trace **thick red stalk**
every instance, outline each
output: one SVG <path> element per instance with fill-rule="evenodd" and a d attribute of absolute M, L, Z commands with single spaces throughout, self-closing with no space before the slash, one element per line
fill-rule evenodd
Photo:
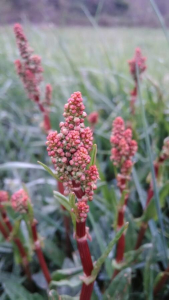
<path fill-rule="evenodd" d="M 93 263 L 91 257 L 90 250 L 87 242 L 86 227 L 86 221 L 82 222 L 78 222 L 77 220 L 76 225 L 76 235 L 77 245 L 79 252 L 84 273 L 85 276 L 90 276 L 92 272 L 93 268 Z M 94 284 L 94 282 L 88 285 L 87 285 L 83 283 L 80 296 L 80 300 L 90 300 L 91 298 L 92 293 Z M 81 188 L 80 184 L 76 184 L 76 182 L 74 181 L 72 181 L 73 187 L 74 192 L 77 198 L 80 200 L 84 194 L 84 193 Z"/>
<path fill-rule="evenodd" d="M 93 264 L 89 248 L 87 241 L 86 230 L 86 223 L 85 221 L 83 222 L 76 222 L 76 236 L 77 244 L 79 252 L 81 259 L 82 264 L 84 273 L 86 276 L 90 276 L 92 272 L 93 268 Z M 92 294 L 94 282 L 88 285 L 87 285 L 83 283 L 81 292 L 80 296 L 80 300 L 90 300 Z"/>
<path fill-rule="evenodd" d="M 34 243 L 35 250 L 38 257 L 39 262 L 45 278 L 48 284 L 50 283 L 51 279 L 51 277 L 45 260 L 43 255 L 39 239 L 38 240 L 37 228 L 36 230 L 37 221 L 34 219 L 31 225 L 32 235 Z"/>
<path fill-rule="evenodd" d="M 156 296 L 156 295 L 163 287 L 169 277 L 169 265 L 168 268 L 164 271 L 162 276 L 155 286 L 154 289 L 153 294 L 154 292 L 154 296 Z"/>

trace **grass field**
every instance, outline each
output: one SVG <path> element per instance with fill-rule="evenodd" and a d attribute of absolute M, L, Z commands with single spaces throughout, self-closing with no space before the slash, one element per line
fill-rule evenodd
<path fill-rule="evenodd" d="M 150 172 L 150 157 L 147 150 L 140 101 L 137 102 L 135 118 L 131 116 L 129 107 L 130 91 L 134 85 L 130 76 L 127 61 L 132 58 L 136 47 L 141 47 L 143 55 L 147 57 L 147 70 L 141 82 L 141 91 L 148 124 L 148 129 L 153 160 L 157 157 L 162 146 L 164 138 L 169 135 L 169 47 L 161 29 L 103 28 L 56 28 L 52 26 L 25 26 L 25 32 L 32 47 L 42 58 L 45 83 L 51 83 L 53 90 L 51 114 L 53 128 L 58 129 L 62 118 L 63 107 L 72 92 L 80 90 L 84 98 L 87 113 L 97 110 L 100 115 L 99 121 L 95 131 L 95 140 L 98 146 L 98 164 L 102 175 L 97 194 L 91 206 L 91 213 L 89 217 L 89 223 L 93 240 L 91 251 L 96 260 L 103 251 L 105 246 L 113 235 L 112 228 L 114 217 L 110 207 L 114 175 L 113 166 L 109 159 L 110 151 L 109 139 L 113 119 L 119 115 L 134 124 L 134 138 L 139 142 L 139 149 L 136 158 L 136 165 L 131 186 L 131 196 L 128 208 L 126 212 L 126 218 L 130 223 L 127 235 L 126 249 L 128 261 L 132 260 L 133 255 L 132 250 L 136 239 L 137 223 L 134 219 L 140 217 L 145 202 L 147 185 L 147 177 Z M 45 239 L 45 254 L 48 259 L 51 270 L 63 267 L 77 266 L 77 261 L 72 262 L 63 252 L 65 235 L 62 214 L 58 205 L 53 198 L 52 192 L 55 187 L 55 181 L 37 164 L 38 160 L 50 165 L 45 146 L 46 135 L 39 126 L 41 118 L 37 108 L 26 96 L 21 83 L 15 72 L 13 61 L 19 57 L 12 27 L 0 27 L 0 169 L 0 189 L 8 189 L 11 193 L 25 183 L 33 200 L 36 216 L 39 222 L 39 232 Z M 109 288 L 108 294 L 114 298 L 103 298 L 103 300 L 110 299 L 128 300 L 143 299 L 152 300 L 153 283 L 158 272 L 167 266 L 165 254 L 168 248 L 169 210 L 169 192 L 166 197 L 165 204 L 156 215 L 152 215 L 150 229 L 147 234 L 142 251 L 137 262 L 128 263 L 126 267 L 119 275 L 117 279 Z M 0 280 L 3 286 L 2 296 L 4 300 L 13 300 L 18 299 L 17 290 L 6 274 L 11 271 L 12 260 L 6 252 L 7 247 L 11 251 L 10 246 L 2 242 L 0 251 L 4 258 L 0 266 L 1 271 Z M 102 299 L 100 288 L 104 280 L 107 288 L 112 271 L 111 261 L 114 256 L 114 250 L 100 274 L 92 299 Z M 35 281 L 38 287 L 34 290 L 47 300 L 40 277 L 36 277 L 38 273 L 38 266 L 36 260 L 31 268 L 35 271 Z M 19 274 L 19 267 L 14 266 L 12 272 L 19 287 L 22 280 Z M 165 243 L 162 242 L 161 228 L 158 219 L 163 221 L 165 229 Z M 168 185 L 167 163 L 162 187 Z M 159 298 L 166 299 L 169 294 L 169 285 Z M 77 286 L 70 294 L 75 295 L 79 284 L 77 279 Z M 76 243 L 72 238 L 72 248 L 76 251 Z M 25 300 L 30 299 L 23 290 Z M 115 194 L 119 197 L 118 190 L 114 188 Z M 10 293 L 14 293 L 13 299 Z M 64 288 L 59 288 L 64 292 Z"/>

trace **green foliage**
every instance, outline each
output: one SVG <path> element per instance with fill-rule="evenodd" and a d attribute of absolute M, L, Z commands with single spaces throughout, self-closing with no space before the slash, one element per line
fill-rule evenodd
<path fill-rule="evenodd" d="M 163 139 L 169 135 L 168 114 L 168 76 L 169 60 L 167 56 L 168 51 L 166 43 L 160 30 L 146 29 L 119 28 L 113 29 L 99 28 L 93 18 L 88 14 L 94 28 L 58 28 L 45 26 L 41 28 L 24 25 L 31 45 L 41 55 L 45 80 L 53 85 L 53 94 L 51 112 L 52 128 L 59 130 L 59 122 L 63 120 L 63 107 L 71 93 L 78 90 L 82 92 L 87 113 L 94 111 L 99 111 L 99 121 L 94 130 L 94 142 L 97 146 L 97 163 L 99 170 L 100 178 L 93 202 L 90 204 L 90 213 L 88 217 L 88 224 L 92 238 L 90 245 L 93 261 L 97 261 L 94 278 L 97 276 L 97 284 L 94 288 L 92 300 L 109 299 L 130 300 L 135 298 L 141 300 L 152 299 L 152 291 L 157 274 L 167 266 L 164 252 L 168 252 L 169 242 L 168 238 L 169 220 L 168 160 L 163 167 L 160 188 L 155 184 L 156 193 L 146 210 L 143 212 L 147 196 L 148 184 L 146 179 L 151 170 L 150 165 L 158 156 L 162 147 Z M 68 294 L 72 296 L 61 296 L 62 300 L 76 299 L 73 295 L 78 295 L 80 288 L 79 274 L 82 274 L 78 255 L 74 264 L 72 257 L 77 249 L 73 234 L 75 226 L 75 218 L 70 209 L 76 208 L 74 194 L 67 198 L 57 192 L 52 193 L 57 187 L 56 181 L 57 177 L 52 170 L 45 146 L 46 135 L 39 126 L 42 120 L 38 110 L 32 102 L 28 100 L 13 67 L 13 60 L 19 57 L 10 27 L 0 28 L 1 67 L 0 82 L 0 141 L 1 145 L 0 154 L 0 189 L 7 189 L 10 194 L 22 187 L 21 183 L 25 182 L 31 198 L 35 216 L 38 221 L 38 229 L 40 236 L 45 237 L 43 251 L 49 268 L 52 274 L 53 291 L 49 291 L 49 300 L 58 300 L 58 295 L 55 290 L 56 286 L 64 294 Z M 117 223 L 117 209 L 122 199 L 115 181 L 116 171 L 109 159 L 110 155 L 110 138 L 112 123 L 115 117 L 120 115 L 133 126 L 134 137 L 138 143 L 138 152 L 132 178 L 130 182 L 130 192 L 128 204 L 125 214 L 125 218 L 129 225 L 126 235 L 125 261 L 119 267 L 120 271 L 116 278 L 110 283 L 111 278 L 115 264 L 111 263 L 115 257 L 116 248 L 105 253 L 106 247 L 113 238 Z M 32 258 L 31 265 L 31 270 L 38 286 L 34 283 L 30 284 L 13 258 L 13 251 L 18 264 L 20 261 L 17 250 L 0 236 L 0 277 L 2 300 L 16 300 L 21 299 L 44 300 L 48 298 L 39 265 L 27 238 L 23 220 L 20 225 L 21 237 L 26 248 Z M 129 94 L 133 84 L 128 71 L 127 60 L 132 57 L 134 50 L 139 45 L 147 59 L 148 68 L 140 83 L 142 103 L 138 100 L 136 106 L 136 116 L 131 116 L 129 106 Z M 137 219 L 150 222 L 143 244 L 138 250 L 134 250 L 138 230 Z M 70 247 L 67 246 L 63 215 L 71 215 L 74 227 L 70 224 Z M 13 225 L 16 217 L 8 207 L 8 214 Z M 95 145 L 91 154 L 91 164 L 95 162 L 96 150 Z M 159 299 L 165 299 L 165 289 L 159 295 Z M 147 124 L 143 127 L 144 113 L 146 118 Z M 65 207 L 66 211 L 60 210 L 60 204 Z M 163 230 L 159 223 L 160 219 L 163 224 Z M 39 166 L 36 161 L 42 161 Z M 164 235 L 166 242 L 162 243 Z M 166 292 L 169 286 L 167 282 Z"/>

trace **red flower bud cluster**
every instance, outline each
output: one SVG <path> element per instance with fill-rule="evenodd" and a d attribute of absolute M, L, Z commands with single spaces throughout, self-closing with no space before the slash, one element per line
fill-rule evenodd
<path fill-rule="evenodd" d="M 133 78 L 136 82 L 137 78 L 137 69 L 138 67 L 138 72 L 139 74 L 143 73 L 146 69 L 147 67 L 145 63 L 146 61 L 146 57 L 143 56 L 140 48 L 136 48 L 134 58 L 128 61 L 130 69 L 130 72 L 133 77 Z"/>
<path fill-rule="evenodd" d="M 22 189 L 19 190 L 12 195 L 11 199 L 11 203 L 12 207 L 16 212 L 25 213 L 28 211 L 28 202 L 30 202 L 30 200 L 28 194 Z"/>
<path fill-rule="evenodd" d="M 0 204 L 7 202 L 8 202 L 9 198 L 9 196 L 7 192 L 2 190 L 0 190 Z"/>
<path fill-rule="evenodd" d="M 80 200 L 84 201 L 93 200 L 93 191 L 96 187 L 95 183 L 99 177 L 99 175 L 96 166 L 90 166 L 89 170 L 86 166 L 90 163 L 90 159 L 89 152 L 91 151 L 93 142 L 93 135 L 91 130 L 89 127 L 85 127 L 84 123 L 84 119 L 87 115 L 84 111 L 85 107 L 83 103 L 83 100 L 80 92 L 74 92 L 71 96 L 64 108 L 64 114 L 65 122 L 60 122 L 60 133 L 56 132 L 50 132 L 47 138 L 47 148 L 48 154 L 51 158 L 58 176 L 63 183 L 65 188 L 65 193 L 66 195 L 73 191 L 73 182 L 75 182 L 76 188 L 83 190 L 83 194 Z"/>
<path fill-rule="evenodd" d="M 110 141 L 112 145 L 111 156 L 111 160 L 113 160 L 113 164 L 119 168 L 120 172 L 117 177 L 118 185 L 121 190 L 125 190 L 126 183 L 130 178 L 130 174 L 132 169 L 133 163 L 132 159 L 135 154 L 137 150 L 137 142 L 134 140 L 132 140 L 132 133 L 131 129 L 125 129 L 125 126 L 124 121 L 121 117 L 117 117 L 114 121 L 113 123 L 113 127 L 112 134 L 110 140 Z"/>
<path fill-rule="evenodd" d="M 79 201 L 77 204 L 76 202 L 77 212 L 75 212 L 77 217 L 77 221 L 82 222 L 84 222 L 85 221 L 87 217 L 87 213 L 89 212 L 89 205 L 87 205 L 87 203 L 83 201 Z M 74 209 L 71 210 L 74 211 Z"/>

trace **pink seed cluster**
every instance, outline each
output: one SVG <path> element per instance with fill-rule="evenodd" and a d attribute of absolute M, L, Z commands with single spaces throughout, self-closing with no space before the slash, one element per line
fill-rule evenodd
<path fill-rule="evenodd" d="M 134 58 L 128 61 L 130 69 L 130 72 L 133 77 L 133 78 L 136 82 L 137 78 L 137 69 L 138 67 L 138 72 L 139 74 L 143 73 L 146 69 L 147 67 L 145 63 L 146 61 L 146 57 L 143 56 L 140 48 L 136 48 Z"/>
<path fill-rule="evenodd" d="M 12 195 L 11 200 L 11 205 L 12 207 L 16 212 L 25 213 L 28 211 L 28 202 L 30 202 L 30 200 L 28 194 L 22 189 L 19 190 Z"/>
<path fill-rule="evenodd" d="M 0 190 L 0 204 L 3 203 L 8 202 L 9 198 L 9 196 L 7 192 L 2 190 Z"/>
<path fill-rule="evenodd" d="M 93 192 L 96 187 L 96 182 L 99 176 L 96 166 L 90 166 L 88 170 L 87 167 L 90 162 L 90 157 L 89 152 L 91 151 L 93 143 L 93 134 L 90 128 L 84 126 L 84 120 L 87 116 L 84 110 L 85 108 L 82 97 L 80 92 L 74 92 L 68 100 L 64 107 L 64 111 L 63 115 L 66 121 L 60 123 L 60 134 L 56 131 L 50 132 L 47 138 L 47 148 L 48 154 L 51 158 L 55 168 L 57 175 L 63 183 L 65 188 L 65 194 L 67 195 L 76 188 L 76 189 L 78 195 L 78 189 L 81 190 L 80 196 L 79 197 L 80 201 L 87 201 L 93 199 Z"/>
<path fill-rule="evenodd" d="M 118 174 L 117 179 L 118 185 L 121 190 L 124 190 L 126 186 L 127 181 L 130 179 L 130 174 L 132 169 L 133 163 L 132 159 L 135 154 L 137 150 L 137 142 L 134 140 L 132 140 L 132 133 L 131 129 L 125 129 L 125 127 L 124 120 L 120 117 L 118 117 L 114 120 L 113 125 L 112 134 L 110 140 L 110 141 L 112 145 L 111 156 L 111 161 L 112 159 L 114 165 L 118 167 L 120 169 L 120 173 Z"/>

